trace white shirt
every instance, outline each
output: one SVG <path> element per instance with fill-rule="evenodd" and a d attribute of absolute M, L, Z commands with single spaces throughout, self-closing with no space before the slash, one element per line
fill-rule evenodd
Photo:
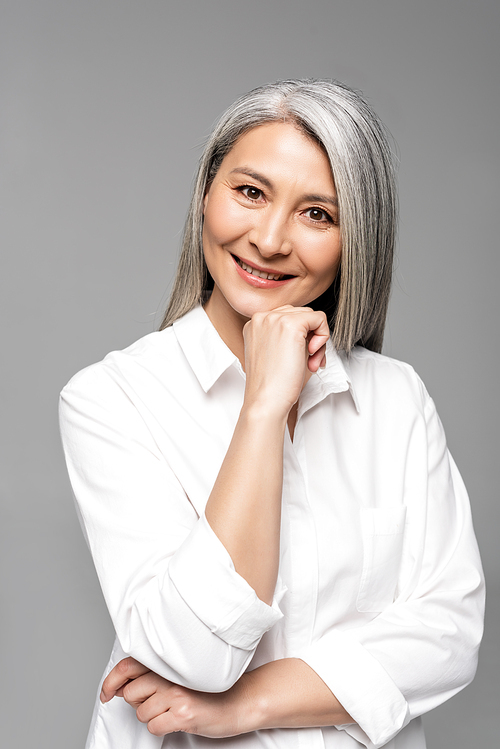
<path fill-rule="evenodd" d="M 419 716 L 455 694 L 473 678 L 482 630 L 483 580 L 466 491 L 446 447 L 444 433 L 432 400 L 412 367 L 356 346 L 348 359 L 328 345 L 326 368 L 311 377 L 300 396 L 294 442 L 285 436 L 280 572 L 273 605 L 268 607 L 236 572 L 229 555 L 204 518 L 204 508 L 230 442 L 242 406 L 245 382 L 241 365 L 220 338 L 200 306 L 167 329 L 150 335 L 77 374 L 61 393 L 61 427 L 68 468 L 81 520 L 118 638 L 105 673 L 128 653 L 169 680 L 202 691 L 224 691 L 247 669 L 282 657 L 300 657 L 317 672 L 357 723 L 328 728 L 264 730 L 220 741 L 179 733 L 154 738 L 121 697 L 95 708 L 87 749 L 149 749 L 189 747 L 347 749 L 387 745 L 391 749 L 424 749 L 425 743 Z"/>

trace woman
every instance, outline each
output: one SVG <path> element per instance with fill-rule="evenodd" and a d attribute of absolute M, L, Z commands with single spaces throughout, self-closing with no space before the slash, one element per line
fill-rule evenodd
<path fill-rule="evenodd" d="M 98 749 L 161 747 L 323 747 L 388 746 L 394 749 L 415 749 L 426 746 L 419 717 L 463 688 L 473 678 L 482 622 L 483 582 L 465 489 L 448 451 L 434 404 L 412 368 L 380 355 L 390 286 L 395 217 L 395 197 L 390 152 L 380 123 L 358 94 L 341 85 L 323 81 L 285 81 L 259 88 L 238 100 L 219 121 L 202 158 L 187 223 L 179 270 L 162 329 L 78 374 L 62 392 L 61 423 L 69 473 L 117 638 L 87 744 Z"/>

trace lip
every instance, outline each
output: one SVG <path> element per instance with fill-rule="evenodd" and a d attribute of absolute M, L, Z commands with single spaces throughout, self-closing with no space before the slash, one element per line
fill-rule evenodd
<path fill-rule="evenodd" d="M 283 271 L 276 270 L 263 267 L 239 257 L 231 254 L 232 259 L 236 269 L 241 278 L 254 287 L 265 289 L 276 288 L 284 285 L 295 278 L 295 276 L 291 275 L 287 278 L 279 280 L 267 279 L 262 278 L 249 273 L 242 268 L 238 263 L 236 258 L 245 264 L 265 273 L 278 275 L 283 274 Z"/>

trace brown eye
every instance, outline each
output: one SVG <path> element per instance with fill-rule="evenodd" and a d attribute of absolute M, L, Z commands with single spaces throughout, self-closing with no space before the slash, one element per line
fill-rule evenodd
<path fill-rule="evenodd" d="M 327 221 L 331 221 L 330 216 L 324 211 L 317 208 L 313 208 L 308 210 L 309 216 L 313 221 L 319 222 L 327 220 Z"/>
<path fill-rule="evenodd" d="M 245 196 L 251 200 L 259 200 L 262 196 L 262 191 L 259 189 L 252 186 L 245 186 L 241 188 L 241 190 Z"/>

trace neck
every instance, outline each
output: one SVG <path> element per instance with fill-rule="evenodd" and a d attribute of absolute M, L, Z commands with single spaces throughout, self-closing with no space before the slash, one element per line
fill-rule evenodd
<path fill-rule="evenodd" d="M 204 306 L 205 311 L 221 338 L 228 347 L 237 357 L 244 368 L 245 361 L 244 352 L 243 328 L 248 319 L 238 313 L 231 307 L 223 296 L 216 287 L 208 301 Z"/>

